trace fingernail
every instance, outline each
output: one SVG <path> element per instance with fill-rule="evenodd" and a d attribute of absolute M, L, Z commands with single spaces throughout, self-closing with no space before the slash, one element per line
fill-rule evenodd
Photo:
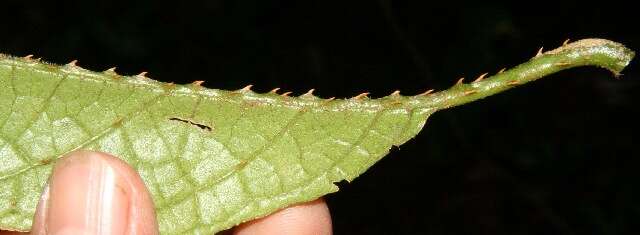
<path fill-rule="evenodd" d="M 101 157 L 99 153 L 89 152 L 75 152 L 59 161 L 54 169 L 50 184 L 49 199 L 46 220 L 46 226 L 47 234 L 61 235 L 72 234 L 125 234 L 128 222 L 129 198 L 127 184 L 109 163 Z"/>

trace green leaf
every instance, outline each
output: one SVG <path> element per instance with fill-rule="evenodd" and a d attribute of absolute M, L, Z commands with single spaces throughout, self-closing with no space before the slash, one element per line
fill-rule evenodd
<path fill-rule="evenodd" d="M 30 228 L 37 200 L 56 160 L 73 150 L 84 149 L 107 152 L 119 157 L 137 169 L 153 196 L 161 232 L 165 234 L 188 234 L 216 232 L 267 214 L 292 204 L 311 200 L 338 190 L 334 183 L 343 180 L 351 181 L 389 152 L 390 148 L 404 143 L 420 132 L 428 117 L 435 111 L 473 101 L 567 68 L 588 65 L 603 67 L 617 75 L 631 60 L 634 53 L 620 44 L 602 39 L 586 39 L 536 56 L 526 63 L 504 72 L 466 84 L 461 81 L 446 91 L 404 97 L 397 93 L 378 99 L 368 99 L 365 94 L 349 99 L 321 99 L 308 93 L 298 97 L 290 97 L 274 93 L 257 94 L 246 88 L 234 92 L 202 88 L 198 82 L 187 85 L 166 84 L 146 78 L 144 74 L 127 77 L 117 75 L 111 70 L 100 73 L 85 70 L 72 63 L 62 66 L 43 63 L 38 60 L 0 55 L 0 228 L 25 231 Z"/>

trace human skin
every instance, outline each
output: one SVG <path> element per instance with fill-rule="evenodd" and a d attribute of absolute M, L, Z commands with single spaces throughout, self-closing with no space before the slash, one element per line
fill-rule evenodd
<path fill-rule="evenodd" d="M 152 234 L 158 234 L 158 226 L 156 221 L 153 203 L 150 195 L 143 182 L 135 170 L 118 158 L 105 153 L 85 151 L 78 151 L 70 154 L 57 161 L 50 179 L 37 206 L 31 234 Z M 232 233 L 241 235 L 250 234 L 332 234 L 330 213 L 326 204 L 321 198 L 317 200 L 297 205 L 281 210 L 266 217 L 245 223 L 233 228 Z M 0 231 L 0 235 L 17 234 L 28 234 L 18 232 Z"/>

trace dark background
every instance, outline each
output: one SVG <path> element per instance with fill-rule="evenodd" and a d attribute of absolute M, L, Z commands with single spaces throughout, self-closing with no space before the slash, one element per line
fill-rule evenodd
<path fill-rule="evenodd" d="M 277 87 L 298 95 L 313 87 L 320 97 L 349 97 L 368 90 L 373 98 L 384 96 L 398 89 L 409 96 L 433 88 L 439 90 L 449 87 L 461 76 L 473 78 L 485 72 L 494 73 L 504 67 L 512 67 L 534 56 L 539 47 L 556 48 L 566 39 L 600 37 L 622 42 L 632 49 L 640 50 L 636 8 L 609 1 L 592 6 L 563 3 L 516 2 L 507 4 L 488 3 L 476 4 L 454 1 L 435 4 L 430 1 L 362 0 L 322 1 L 213 0 L 197 2 L 177 1 L 166 5 L 153 1 L 92 3 L 88 1 L 71 3 L 20 1 L 0 2 L 0 52 L 20 56 L 31 54 L 61 65 L 77 58 L 81 67 L 101 71 L 116 65 L 121 74 L 135 74 L 146 70 L 156 80 L 181 83 L 202 80 L 210 88 L 237 89 L 252 83 L 256 91 L 265 92 Z M 637 58 L 618 81 L 602 69 L 580 68 L 562 72 L 526 86 L 474 103 L 434 114 L 417 138 L 396 149 L 353 183 L 340 183 L 341 192 L 326 197 L 332 212 L 336 234 L 631 234 L 640 219 L 639 166 L 639 149 L 633 144 L 640 136 L 635 102 L 639 100 L 640 78 Z"/>

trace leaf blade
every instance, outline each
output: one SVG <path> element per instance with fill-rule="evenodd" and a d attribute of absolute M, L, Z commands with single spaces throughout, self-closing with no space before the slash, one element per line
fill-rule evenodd
<path fill-rule="evenodd" d="M 395 95 L 373 100 L 363 96 L 342 100 L 326 100 L 307 95 L 296 98 L 269 94 L 256 94 L 248 89 L 225 91 L 201 88 L 199 84 L 179 85 L 160 83 L 141 76 L 123 77 L 110 72 L 98 73 L 84 70 L 72 64 L 60 66 L 46 64 L 26 58 L 0 57 L 0 182 L 4 189 L 0 195 L 0 227 L 27 231 L 41 189 L 56 159 L 74 150 L 83 149 L 107 152 L 118 156 L 137 169 L 152 194 L 157 209 L 161 232 L 165 234 L 176 234 L 220 231 L 247 220 L 265 215 L 285 206 L 313 199 L 337 190 L 334 182 L 354 179 L 386 154 L 392 146 L 404 143 L 421 130 L 430 114 L 438 110 L 470 102 L 566 68 L 583 65 L 595 65 L 605 67 L 618 74 L 631 59 L 634 53 L 619 44 L 608 41 L 580 41 L 536 57 L 527 63 L 498 75 L 469 84 L 458 84 L 450 89 L 433 94 L 408 97 Z"/>

